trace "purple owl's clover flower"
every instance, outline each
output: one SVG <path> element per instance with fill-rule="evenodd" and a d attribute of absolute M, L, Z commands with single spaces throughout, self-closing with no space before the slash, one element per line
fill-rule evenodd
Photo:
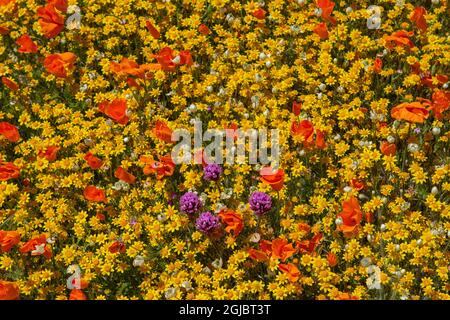
<path fill-rule="evenodd" d="M 209 212 L 204 212 L 197 218 L 196 223 L 196 229 L 201 232 L 208 235 L 213 233 L 216 229 L 218 229 L 221 225 L 219 218 L 219 217 L 215 216 Z"/>
<path fill-rule="evenodd" d="M 257 191 L 252 193 L 249 199 L 250 208 L 257 216 L 261 216 L 267 212 L 272 208 L 272 200 L 271 198 L 267 193 Z"/>
<path fill-rule="evenodd" d="M 200 199 L 196 193 L 192 192 L 188 192 L 186 193 L 180 197 L 180 210 L 184 213 L 189 215 L 193 215 L 199 211 L 202 205 L 202 203 Z"/>
<path fill-rule="evenodd" d="M 209 164 L 204 167 L 204 174 L 203 178 L 208 181 L 218 181 L 222 173 L 222 168 L 220 165 L 216 164 Z"/>

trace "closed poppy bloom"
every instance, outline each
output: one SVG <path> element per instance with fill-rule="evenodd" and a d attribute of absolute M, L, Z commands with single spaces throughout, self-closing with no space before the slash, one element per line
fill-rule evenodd
<path fill-rule="evenodd" d="M 289 243 L 286 239 L 280 239 L 274 239 L 272 242 L 272 257 L 276 259 L 280 259 L 283 261 L 285 261 L 295 253 L 297 252 L 297 249 L 293 247 L 293 245 Z"/>
<path fill-rule="evenodd" d="M 0 122 L 0 135 L 4 136 L 5 138 L 11 142 L 16 142 L 20 139 L 20 135 L 18 130 L 17 127 L 7 122 Z"/>
<path fill-rule="evenodd" d="M 409 122 L 418 123 L 422 123 L 428 118 L 429 112 L 426 107 L 419 102 L 405 102 L 407 103 L 402 103 L 395 107 L 391 111 L 391 117 L 397 120 L 404 120 Z"/>
<path fill-rule="evenodd" d="M 418 28 L 422 31 L 426 31 L 427 29 L 427 24 L 425 16 L 426 14 L 427 13 L 425 8 L 421 6 L 415 8 L 410 18 L 411 21 L 414 22 L 417 27 Z"/>
<path fill-rule="evenodd" d="M 19 290 L 19 286 L 14 282 L 12 282 L 0 280 L 0 300 L 18 300 L 20 294 Z"/>
<path fill-rule="evenodd" d="M 300 272 L 296 265 L 292 263 L 287 263 L 289 264 L 279 264 L 278 266 L 281 271 L 286 274 L 289 280 L 289 281 L 294 282 L 298 281 L 298 280 L 300 276 Z"/>
<path fill-rule="evenodd" d="M 56 160 L 57 154 L 57 153 L 60 149 L 60 147 L 54 146 L 50 146 L 45 149 L 46 150 L 41 150 L 38 154 L 39 157 L 43 157 L 47 159 L 48 161 L 52 161 Z"/>
<path fill-rule="evenodd" d="M 48 56 L 44 59 L 44 66 L 46 71 L 58 77 L 63 78 L 67 77 L 69 71 L 73 70 L 75 61 L 76 61 L 77 57 L 76 55 L 70 52 L 66 52 L 64 53 L 52 54 Z"/>
<path fill-rule="evenodd" d="M 189 66 L 193 64 L 193 60 L 190 51 L 186 50 L 182 50 L 184 51 L 180 51 L 179 55 L 180 57 L 180 64 L 188 65 Z"/>
<path fill-rule="evenodd" d="M 222 209 L 219 213 L 218 215 L 221 219 L 224 224 L 226 224 L 225 231 L 229 233 L 233 233 L 234 237 L 236 237 L 240 234 L 243 229 L 244 226 L 242 217 L 232 210 L 228 209 Z"/>
<path fill-rule="evenodd" d="M 302 103 L 300 102 L 293 101 L 292 106 L 292 112 L 293 112 L 295 116 L 299 116 L 301 111 L 302 105 Z"/>
<path fill-rule="evenodd" d="M 414 47 L 414 43 L 410 40 L 410 37 L 415 33 L 413 32 L 408 32 L 404 30 L 400 30 L 395 32 L 390 35 L 386 35 L 383 37 L 386 43 L 386 48 L 391 49 L 396 46 L 399 46 L 412 48 Z"/>
<path fill-rule="evenodd" d="M 154 161 L 152 157 L 141 156 L 140 161 L 146 164 L 143 170 L 144 174 L 148 175 L 149 174 L 156 173 L 158 181 L 166 176 L 172 176 L 174 172 L 176 166 L 172 159 L 170 155 L 160 157 L 160 161 Z"/>
<path fill-rule="evenodd" d="M 83 193 L 86 200 L 87 199 L 88 201 L 99 202 L 106 202 L 106 198 L 105 193 L 102 189 L 96 188 L 95 186 L 91 185 L 85 188 Z"/>
<path fill-rule="evenodd" d="M 324 133 L 320 130 L 316 130 L 316 137 L 315 144 L 318 149 L 322 149 L 326 148 L 327 145 L 325 141 L 325 137 Z"/>
<path fill-rule="evenodd" d="M 124 243 L 122 241 L 118 240 L 114 242 L 108 249 L 111 253 L 124 253 L 126 251 L 126 247 Z"/>
<path fill-rule="evenodd" d="M 394 143 L 390 143 L 387 141 L 383 141 L 381 144 L 380 149 L 383 155 L 387 156 L 391 156 L 395 155 L 396 151 L 396 146 Z"/>
<path fill-rule="evenodd" d="M 139 90 L 142 89 L 142 86 L 139 85 L 136 81 L 136 80 L 130 77 L 129 79 L 128 77 L 126 81 L 129 87 L 133 87 L 139 89 Z"/>
<path fill-rule="evenodd" d="M 14 246 L 20 242 L 20 236 L 19 232 L 15 231 L 8 231 L 0 230 L 0 252 L 9 252 L 12 248 Z"/>
<path fill-rule="evenodd" d="M 149 32 L 152 36 L 153 38 L 158 39 L 159 39 L 160 36 L 160 32 L 156 29 L 150 21 L 146 21 L 146 27 Z"/>
<path fill-rule="evenodd" d="M 39 7 L 37 10 L 37 14 L 39 18 L 38 22 L 41 28 L 42 32 L 46 38 L 53 38 L 57 36 L 64 28 L 64 16 L 57 12 L 54 5 L 48 4 L 44 7 Z"/>
<path fill-rule="evenodd" d="M 168 143 L 173 143 L 172 138 L 172 131 L 165 122 L 161 120 L 157 120 L 154 127 L 153 131 L 157 138 Z"/>
<path fill-rule="evenodd" d="M 5 86 L 14 91 L 17 91 L 19 89 L 19 85 L 14 81 L 6 77 L 2 77 L 2 82 Z"/>
<path fill-rule="evenodd" d="M 321 22 L 323 23 L 319 23 L 313 30 L 313 32 L 317 34 L 322 40 L 327 39 L 329 35 L 328 30 L 326 24 L 327 23 Z"/>
<path fill-rule="evenodd" d="M 72 289 L 69 298 L 69 300 L 87 300 L 87 298 L 83 291 L 79 289 Z"/>
<path fill-rule="evenodd" d="M 352 179 L 351 182 L 351 186 L 355 189 L 359 191 L 363 189 L 364 189 L 365 185 L 364 186 L 364 182 L 361 181 L 356 179 Z"/>
<path fill-rule="evenodd" d="M 14 165 L 13 163 L 9 162 L 1 162 L 0 165 L 0 181 L 6 181 L 10 179 L 18 178 L 20 176 L 20 172 L 19 168 Z"/>
<path fill-rule="evenodd" d="M 264 9 L 260 8 L 256 10 L 251 14 L 254 16 L 254 17 L 260 20 L 261 20 L 265 19 L 266 13 L 266 11 Z"/>
<path fill-rule="evenodd" d="M 129 173 L 124 169 L 122 167 L 118 167 L 113 175 L 117 178 L 129 184 L 134 184 L 136 179 L 137 178 L 133 175 Z"/>
<path fill-rule="evenodd" d="M 97 157 L 95 156 L 90 152 L 89 152 L 84 156 L 84 160 L 86 160 L 90 168 L 95 170 L 101 168 L 102 164 L 103 166 L 103 161 Z"/>
<path fill-rule="evenodd" d="M 283 188 L 284 182 L 284 172 L 281 168 L 275 171 L 270 167 L 263 167 L 260 171 L 260 178 L 262 182 L 266 183 L 271 185 L 272 189 L 279 191 Z"/>
<path fill-rule="evenodd" d="M 329 21 L 334 24 L 336 23 L 336 21 L 334 17 L 331 17 L 331 15 L 335 5 L 335 3 L 329 0 L 317 0 L 317 6 L 322 10 L 321 17 L 326 20 Z"/>
<path fill-rule="evenodd" d="M 52 256 L 51 248 L 47 245 L 47 238 L 44 234 L 34 238 L 25 243 L 19 250 L 22 253 L 26 253 L 31 252 L 32 257 L 33 256 L 43 255 L 49 260 Z"/>
<path fill-rule="evenodd" d="M 65 13 L 67 11 L 68 7 L 68 1 L 66 0 L 47 0 L 47 3 L 52 5 L 58 10 Z"/>
<path fill-rule="evenodd" d="M 118 123 L 124 125 L 128 123 L 129 118 L 126 113 L 127 107 L 127 103 L 126 99 L 120 98 L 118 99 L 114 99 L 113 101 L 109 102 L 105 101 L 105 102 L 100 103 L 98 107 L 100 111 L 114 120 Z"/>
<path fill-rule="evenodd" d="M 18 52 L 25 53 L 36 53 L 38 50 L 38 46 L 34 43 L 29 35 L 25 34 L 26 35 L 23 35 L 16 40 L 16 45 L 17 43 L 20 47 L 18 48 Z"/>
<path fill-rule="evenodd" d="M 338 226 L 338 230 L 343 232 L 345 236 L 350 236 L 355 235 L 358 231 L 360 223 L 362 219 L 362 213 L 357 198 L 352 196 L 350 199 L 343 202 L 343 208 L 342 212 L 337 215 L 342 219 L 342 223 Z"/>
<path fill-rule="evenodd" d="M 377 57 L 374 62 L 373 69 L 375 73 L 380 73 L 382 70 L 383 63 L 381 59 Z"/>
<path fill-rule="evenodd" d="M 200 24 L 199 28 L 198 26 L 198 31 L 202 34 L 204 35 L 208 35 L 210 33 L 210 29 L 204 24 Z"/>
<path fill-rule="evenodd" d="M 333 267 L 337 265 L 338 261 L 337 257 L 334 253 L 330 252 L 327 255 L 327 260 L 330 267 Z"/>

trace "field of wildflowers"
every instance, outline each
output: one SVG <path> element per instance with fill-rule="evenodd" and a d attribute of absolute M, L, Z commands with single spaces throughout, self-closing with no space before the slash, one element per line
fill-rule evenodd
<path fill-rule="evenodd" d="M 320 299 L 450 299 L 450 94 L 449 87 L 450 53 L 450 12 L 446 1 L 371 0 L 265 0 L 0 0 L 0 299 Z M 204 159 L 204 146 L 193 151 L 199 163 L 176 163 L 171 155 L 174 130 L 193 130 L 194 121 L 200 121 L 204 129 L 279 129 L 279 162 L 268 164 L 216 164 Z"/>

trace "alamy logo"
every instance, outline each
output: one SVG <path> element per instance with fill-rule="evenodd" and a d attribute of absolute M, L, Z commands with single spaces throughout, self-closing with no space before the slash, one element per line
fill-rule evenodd
<path fill-rule="evenodd" d="M 269 139 L 268 129 L 250 129 L 246 130 L 236 129 L 208 129 L 203 133 L 202 121 L 194 121 L 193 139 L 190 131 L 186 129 L 177 129 L 173 131 L 171 140 L 177 143 L 172 150 L 171 155 L 175 164 L 200 164 L 204 161 L 209 164 L 213 163 L 218 164 L 242 164 L 246 163 L 251 164 L 271 165 L 273 168 L 277 168 L 279 164 L 280 154 L 280 137 L 278 129 L 270 129 L 270 142 Z M 206 147 L 202 147 L 204 142 L 210 142 Z"/>

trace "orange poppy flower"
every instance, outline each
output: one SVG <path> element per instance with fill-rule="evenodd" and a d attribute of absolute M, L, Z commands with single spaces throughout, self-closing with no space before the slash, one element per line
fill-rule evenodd
<path fill-rule="evenodd" d="M 45 259 L 50 259 L 52 256 L 51 248 L 47 245 L 47 238 L 45 235 L 41 235 L 37 237 L 30 240 L 23 245 L 19 250 L 21 253 L 25 253 L 30 252 L 32 256 L 44 255 Z"/>
<path fill-rule="evenodd" d="M 309 240 L 304 240 L 299 242 L 298 241 L 296 246 L 300 253 L 302 253 L 315 254 L 315 250 L 320 243 L 323 238 L 323 233 L 319 233 L 315 235 Z"/>
<path fill-rule="evenodd" d="M 7 27 L 3 25 L 0 25 L 0 33 L 1 35 L 5 35 L 9 33 L 10 29 Z"/>
<path fill-rule="evenodd" d="M 293 101 L 292 106 L 292 112 L 293 112 L 295 116 L 299 116 L 301 111 L 302 105 L 302 103 L 300 102 Z"/>
<path fill-rule="evenodd" d="M 147 174 L 156 173 L 157 175 L 157 179 L 159 180 L 165 177 L 165 176 L 169 176 L 173 175 L 176 166 L 172 159 L 170 155 L 160 157 L 160 161 L 154 161 L 152 157 L 141 156 L 140 161 L 146 164 L 143 170 L 144 174 L 149 175 Z"/>
<path fill-rule="evenodd" d="M 251 14 L 254 16 L 254 17 L 260 20 L 266 19 L 265 18 L 267 12 L 264 9 L 260 8 L 256 10 Z"/>
<path fill-rule="evenodd" d="M 114 73 L 120 76 L 129 75 L 135 76 L 139 78 L 145 78 L 148 71 L 153 70 L 158 70 L 162 67 L 158 64 L 144 64 L 140 65 L 134 61 L 130 59 L 123 57 L 119 63 L 112 61 L 110 63 L 110 70 Z"/>
<path fill-rule="evenodd" d="M 402 103 L 391 110 L 391 117 L 398 120 L 404 120 L 410 122 L 419 123 L 423 123 L 428 117 L 429 112 L 426 107 L 419 102 L 410 102 L 408 103 Z"/>
<path fill-rule="evenodd" d="M 299 135 L 303 137 L 303 142 L 307 144 L 310 144 L 313 140 L 313 135 L 314 131 L 313 124 L 308 120 L 303 120 L 299 122 L 294 120 L 291 126 L 291 133 L 295 136 Z"/>
<path fill-rule="evenodd" d="M 381 59 L 377 57 L 374 62 L 373 69 L 375 73 L 380 73 L 382 71 L 383 63 Z"/>
<path fill-rule="evenodd" d="M 443 116 L 442 115 L 443 112 L 447 111 L 450 107 L 450 92 L 448 91 L 447 91 L 438 90 L 433 93 L 432 98 L 432 103 L 429 109 L 433 111 L 435 116 L 438 120 L 442 120 Z"/>
<path fill-rule="evenodd" d="M 13 163 L 9 162 L 1 162 L 0 165 L 0 181 L 6 181 L 10 179 L 18 178 L 20 176 L 20 172 L 19 168 L 14 165 Z"/>
<path fill-rule="evenodd" d="M 338 225 L 338 230 L 343 232 L 347 236 L 355 235 L 358 231 L 360 223 L 362 219 L 362 213 L 357 198 L 352 196 L 350 199 L 343 202 L 343 208 L 342 212 L 338 215 L 342 220 L 342 224 Z"/>
<path fill-rule="evenodd" d="M 90 168 L 95 170 L 101 168 L 102 164 L 103 166 L 103 161 L 97 157 L 95 156 L 90 152 L 89 152 L 84 156 L 84 160 L 86 160 Z"/>
<path fill-rule="evenodd" d="M 335 4 L 335 3 L 329 0 L 317 0 L 317 5 L 322 11 L 321 17 L 326 20 L 332 22 L 330 23 L 334 24 L 336 23 L 336 19 L 333 17 L 331 17 L 331 14 L 334 8 Z"/>
<path fill-rule="evenodd" d="M 16 142 L 20 139 L 20 135 L 18 130 L 17 127 L 7 122 L 0 122 L 0 135 L 4 136 L 5 138 L 11 142 Z"/>
<path fill-rule="evenodd" d="M 47 159 L 48 161 L 52 161 L 56 160 L 57 154 L 57 153 L 60 149 L 60 147 L 54 146 L 50 146 L 45 149 L 46 150 L 41 150 L 38 154 L 39 157 L 43 157 Z"/>
<path fill-rule="evenodd" d="M 146 27 L 149 32 L 152 36 L 153 38 L 158 39 L 159 39 L 160 36 L 160 32 L 156 29 L 150 21 L 146 21 Z"/>
<path fill-rule="evenodd" d="M 383 141 L 381 144 L 380 149 L 383 155 L 387 156 L 391 156 L 395 155 L 396 151 L 396 145 L 387 141 Z"/>
<path fill-rule="evenodd" d="M 129 184 L 134 184 L 136 179 L 137 178 L 133 175 L 129 173 L 124 169 L 122 167 L 118 167 L 113 175 L 117 178 Z"/>
<path fill-rule="evenodd" d="M 165 122 L 161 120 L 157 120 L 154 127 L 153 131 L 157 138 L 168 143 L 173 143 L 172 138 L 172 131 Z"/>
<path fill-rule="evenodd" d="M 323 132 L 320 130 L 316 130 L 316 140 L 315 144 L 318 149 L 322 149 L 326 148 L 325 136 Z"/>
<path fill-rule="evenodd" d="M 18 285 L 14 282 L 12 282 L 0 280 L 0 300 L 18 300 L 20 295 L 19 289 Z"/>
<path fill-rule="evenodd" d="M 52 5 L 58 10 L 62 12 L 66 12 L 68 7 L 68 1 L 66 0 L 47 0 L 47 3 Z"/>
<path fill-rule="evenodd" d="M 270 258 L 269 257 L 264 251 L 255 249 L 254 248 L 250 248 L 247 252 L 248 252 L 250 258 L 257 261 L 266 261 Z"/>
<path fill-rule="evenodd" d="M 175 62 L 171 61 L 176 57 L 173 55 L 173 50 L 169 47 L 163 47 L 157 55 L 153 55 L 161 66 L 161 69 L 165 71 L 174 71 L 176 67 L 176 66 Z"/>
<path fill-rule="evenodd" d="M 447 82 L 448 82 L 448 76 L 440 74 L 438 74 L 433 77 L 432 77 L 430 72 L 426 72 L 424 76 L 422 76 L 421 80 L 421 84 L 422 84 L 430 88 L 435 88 L 436 86 L 433 82 L 433 80 L 436 80 L 438 86 L 441 86 Z"/>
<path fill-rule="evenodd" d="M 244 226 L 242 217 L 235 212 L 229 209 L 222 209 L 218 215 L 221 219 L 223 223 L 227 225 L 225 229 L 225 231 L 229 233 L 233 233 L 234 237 L 236 237 L 240 234 L 243 229 Z"/>
<path fill-rule="evenodd" d="M 338 295 L 337 300 L 359 300 L 359 298 L 348 293 L 342 293 Z"/>
<path fill-rule="evenodd" d="M 126 247 L 124 243 L 121 241 L 118 240 L 114 242 L 108 249 L 111 253 L 124 253 L 126 251 Z"/>
<path fill-rule="evenodd" d="M 287 264 L 279 264 L 278 266 L 280 270 L 284 273 L 286 273 L 289 280 L 289 281 L 294 282 L 298 281 L 298 280 L 300 276 L 300 272 L 298 268 L 293 263 L 289 263 Z"/>
<path fill-rule="evenodd" d="M 75 61 L 76 61 L 77 57 L 76 55 L 70 52 L 64 52 L 66 53 L 52 54 L 48 56 L 44 59 L 44 66 L 47 72 L 61 78 L 67 77 L 67 73 L 72 70 L 73 70 Z"/>
<path fill-rule="evenodd" d="M 14 246 L 20 242 L 20 236 L 19 232 L 15 231 L 8 231 L 0 230 L 0 252 L 9 252 L 12 248 Z"/>
<path fill-rule="evenodd" d="M 118 99 L 114 99 L 113 101 L 109 102 L 105 101 L 105 102 L 100 103 L 98 107 L 100 111 L 114 120 L 118 123 L 124 125 L 128 123 L 129 117 L 126 115 L 127 103 L 126 99 L 120 98 Z"/>
<path fill-rule="evenodd" d="M 25 34 L 26 35 L 23 35 L 16 40 L 16 45 L 17 43 L 20 47 L 18 48 L 18 52 L 25 53 L 36 53 L 38 50 L 38 46 L 34 43 L 29 35 Z"/>
<path fill-rule="evenodd" d="M 69 298 L 69 300 L 87 300 L 87 298 L 83 291 L 79 289 L 72 289 Z"/>
<path fill-rule="evenodd" d="M 199 28 L 198 26 L 198 31 L 202 34 L 204 35 L 208 35 L 210 33 L 210 29 L 204 24 L 200 24 Z"/>
<path fill-rule="evenodd" d="M 142 89 L 142 86 L 141 86 L 137 83 L 135 79 L 131 78 L 127 78 L 127 80 L 126 80 L 129 87 L 133 87 L 139 89 L 139 90 Z"/>
<path fill-rule="evenodd" d="M 326 24 L 327 23 L 321 22 L 323 23 L 319 23 L 313 30 L 313 32 L 317 34 L 322 40 L 327 39 L 329 35 L 328 30 Z"/>
<path fill-rule="evenodd" d="M 399 46 L 413 48 L 415 44 L 411 41 L 409 37 L 410 37 L 415 33 L 413 32 L 408 32 L 404 30 L 400 30 L 395 32 L 390 35 L 386 35 L 383 37 L 386 43 L 386 48 L 391 49 L 396 46 Z"/>
<path fill-rule="evenodd" d="M 106 198 L 104 190 L 96 188 L 95 186 L 91 185 L 85 188 L 83 193 L 86 200 L 87 199 L 88 201 L 99 202 L 106 202 Z"/>
<path fill-rule="evenodd" d="M 190 51 L 186 50 L 182 50 L 184 51 L 180 51 L 179 55 L 180 57 L 180 64 L 191 66 L 193 63 L 192 55 L 191 55 Z"/>
<path fill-rule="evenodd" d="M 327 255 L 327 260 L 330 267 L 333 267 L 337 265 L 338 264 L 338 260 L 336 255 L 334 253 L 330 252 Z"/>
<path fill-rule="evenodd" d="M 263 167 L 260 171 L 260 177 L 261 181 L 271 185 L 272 189 L 278 191 L 279 191 L 283 188 L 284 182 L 284 171 L 281 169 L 279 169 L 274 172 L 272 168 L 270 167 Z"/>
<path fill-rule="evenodd" d="M 64 28 L 64 16 L 57 12 L 54 5 L 48 4 L 44 7 L 39 7 L 37 10 L 37 14 L 40 19 L 38 21 L 42 32 L 46 38 L 53 38 L 57 36 Z"/>
<path fill-rule="evenodd" d="M 278 259 L 282 259 L 280 260 L 285 261 L 290 257 L 297 252 L 297 249 L 293 247 L 293 245 L 289 243 L 286 239 L 283 239 L 279 238 L 281 239 L 276 239 L 272 241 L 272 257 Z"/>
<path fill-rule="evenodd" d="M 422 31 L 426 31 L 427 29 L 427 23 L 425 17 L 426 13 L 427 13 L 425 8 L 421 6 L 417 7 L 416 7 L 413 13 L 410 18 L 411 21 L 414 22 L 417 27 Z"/>
<path fill-rule="evenodd" d="M 2 77 L 2 83 L 10 89 L 14 91 L 17 91 L 19 89 L 19 85 L 14 81 L 6 77 Z"/>
<path fill-rule="evenodd" d="M 15 3 L 15 0 L 0 0 L 0 6 L 5 6 L 11 3 Z"/>

